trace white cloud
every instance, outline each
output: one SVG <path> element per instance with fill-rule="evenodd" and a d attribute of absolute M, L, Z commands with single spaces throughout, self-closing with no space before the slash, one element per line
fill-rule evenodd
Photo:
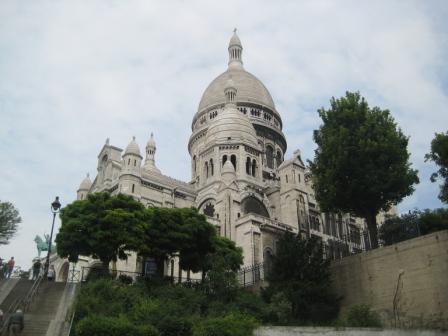
<path fill-rule="evenodd" d="M 365 2 L 353 1 L 255 1 L 218 3 L 206 1 L 59 1 L 19 2 L 10 0 L 0 2 L 0 153 L 2 158 L 0 186 L 0 199 L 14 201 L 24 218 L 20 235 L 7 247 L 1 247 L 1 257 L 17 254 L 18 264 L 29 265 L 34 249 L 33 236 L 49 231 L 51 222 L 49 204 L 58 194 L 66 205 L 74 199 L 76 190 L 86 171 L 95 172 L 97 155 L 107 137 L 116 145 L 124 148 L 134 134 L 142 148 L 153 130 L 158 144 L 157 163 L 164 173 L 185 180 L 189 180 L 190 166 L 187 145 L 192 119 L 203 91 L 210 81 L 225 69 L 227 61 L 227 43 L 234 25 L 238 27 L 244 47 L 244 60 L 246 68 L 260 78 L 269 89 L 282 116 L 290 151 L 300 147 L 306 159 L 313 156 L 312 130 L 319 125 L 316 109 L 328 105 L 330 96 L 340 96 L 347 90 L 360 90 L 371 104 L 390 109 L 405 133 L 411 136 L 409 147 L 414 165 L 422 171 L 420 184 L 415 194 L 403 203 L 402 209 L 439 206 L 437 186 L 427 181 L 433 166 L 424 163 L 423 158 L 435 131 L 444 131 L 448 123 L 447 102 L 447 26 L 444 20 L 448 10 L 444 1 L 387 1 Z"/>

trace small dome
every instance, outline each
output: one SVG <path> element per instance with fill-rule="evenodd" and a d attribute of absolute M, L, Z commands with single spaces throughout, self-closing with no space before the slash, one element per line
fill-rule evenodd
<path fill-rule="evenodd" d="M 90 189 L 92 185 L 92 180 L 91 182 L 90 178 L 88 173 L 87 176 L 84 178 L 79 187 L 79 190 L 86 190 L 86 191 L 90 190 Z"/>
<path fill-rule="evenodd" d="M 234 30 L 234 33 L 230 40 L 229 44 L 229 48 L 233 46 L 238 46 L 242 48 L 242 44 L 240 39 L 236 33 L 236 27 Z"/>
<path fill-rule="evenodd" d="M 150 147 L 156 147 L 156 142 L 155 142 L 153 133 L 151 133 L 150 139 L 148 141 L 147 146 Z"/>
<path fill-rule="evenodd" d="M 131 154 L 138 155 L 136 156 L 141 156 L 139 147 L 136 141 L 135 140 L 135 135 L 132 140 L 126 148 L 124 155 Z"/>
<path fill-rule="evenodd" d="M 233 165 L 230 160 L 227 160 L 223 166 L 223 168 L 221 172 L 221 174 L 235 174 L 235 169 Z"/>
<path fill-rule="evenodd" d="M 238 142 L 248 144 L 255 148 L 258 148 L 258 141 L 255 130 L 248 117 L 242 113 L 233 105 L 226 105 L 224 109 L 218 113 L 218 115 L 211 124 L 208 129 L 206 136 L 205 143 L 210 143 L 214 142 L 221 143 L 233 143 Z"/>

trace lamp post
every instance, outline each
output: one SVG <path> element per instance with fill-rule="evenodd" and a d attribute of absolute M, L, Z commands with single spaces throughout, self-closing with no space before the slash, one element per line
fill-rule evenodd
<path fill-rule="evenodd" d="M 61 205 L 60 201 L 59 203 L 59 198 L 60 197 L 56 196 L 55 201 L 51 203 L 51 212 L 53 213 L 53 217 L 51 231 L 50 237 L 48 245 L 48 249 L 47 253 L 45 269 L 45 276 L 47 276 L 49 267 L 50 255 L 51 253 L 52 241 L 54 226 L 56 214 L 59 212 Z"/>

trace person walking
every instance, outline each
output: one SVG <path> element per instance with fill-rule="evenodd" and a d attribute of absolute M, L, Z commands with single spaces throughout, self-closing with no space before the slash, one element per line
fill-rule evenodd
<path fill-rule="evenodd" d="M 9 336 L 13 336 L 20 335 L 20 334 L 24 328 L 24 315 L 22 310 L 18 309 L 15 313 L 12 314 L 9 320 L 8 324 L 8 328 Z"/>
<path fill-rule="evenodd" d="M 55 272 L 54 265 L 50 265 L 50 269 L 49 267 L 47 274 L 48 281 L 54 281 L 55 277 Z"/>
<path fill-rule="evenodd" d="M 4 265 L 4 259 L 0 258 L 0 280 L 4 278 L 5 276 L 4 271 L 3 273 Z"/>
<path fill-rule="evenodd" d="M 40 259 L 36 259 L 36 260 L 33 265 L 33 276 L 32 280 L 36 280 L 39 276 L 41 268 L 41 264 L 42 266 Z"/>
<path fill-rule="evenodd" d="M 14 257 L 10 257 L 12 258 L 8 261 L 7 266 L 7 273 L 6 277 L 9 279 L 10 278 L 14 268 L 15 262 Z"/>

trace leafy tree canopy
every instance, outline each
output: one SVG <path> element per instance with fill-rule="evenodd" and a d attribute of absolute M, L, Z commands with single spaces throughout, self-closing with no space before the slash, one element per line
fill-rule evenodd
<path fill-rule="evenodd" d="M 18 229 L 18 225 L 22 220 L 19 214 L 19 211 L 15 208 L 13 204 L 8 202 L 0 202 L 0 244 L 8 244 L 10 239 L 14 236 Z"/>
<path fill-rule="evenodd" d="M 384 224 L 380 228 L 380 239 L 383 241 L 384 245 L 389 245 L 413 238 L 419 236 L 442 230 L 448 229 L 448 209 L 441 208 L 432 210 L 428 209 L 423 211 L 417 210 L 398 216 L 387 218 Z"/>
<path fill-rule="evenodd" d="M 125 250 L 135 250 L 139 244 L 139 239 L 142 235 L 144 218 L 145 214 L 143 205 L 129 196 L 121 195 L 112 196 L 108 193 L 90 193 L 85 200 L 78 200 L 62 209 L 60 214 L 62 225 L 56 238 L 58 254 L 63 257 L 68 257 L 70 261 L 77 261 L 79 255 L 91 255 L 100 259 L 103 263 L 104 267 L 108 267 L 109 261 L 115 261 L 119 258 L 126 259 Z"/>
<path fill-rule="evenodd" d="M 304 239 L 287 232 L 278 242 L 277 252 L 273 259 L 272 270 L 269 277 L 269 286 L 265 293 L 265 298 L 273 304 L 278 306 L 277 298 L 281 297 L 281 301 L 286 301 L 287 307 L 282 304 L 282 315 L 288 314 L 290 316 L 284 316 L 280 322 L 290 322 L 294 321 L 309 322 L 329 321 L 337 315 L 339 303 L 339 299 L 332 293 L 330 285 L 331 284 L 329 266 L 329 261 L 323 258 L 322 243 L 316 238 Z"/>
<path fill-rule="evenodd" d="M 205 216 L 198 213 L 197 209 L 189 208 L 147 208 L 145 218 L 145 228 L 139 248 L 139 252 L 143 255 L 153 257 L 161 270 L 163 267 L 163 262 L 169 258 L 178 255 L 180 258 L 180 266 L 185 270 L 191 270 L 195 272 L 202 270 L 205 266 L 206 255 L 214 251 L 215 248 L 214 243 L 216 235 L 216 230 L 214 226 L 207 222 Z"/>
<path fill-rule="evenodd" d="M 431 181 L 434 182 L 439 178 L 444 180 L 440 188 L 439 199 L 443 202 L 448 203 L 448 131 L 445 133 L 436 133 L 434 138 L 431 143 L 431 152 L 425 155 L 426 161 L 430 160 L 437 164 L 440 167 L 439 170 L 431 175 Z"/>
<path fill-rule="evenodd" d="M 366 219 L 370 235 L 372 246 L 377 247 L 377 239 L 376 216 L 380 210 L 388 210 L 392 204 L 396 204 L 414 191 L 413 185 L 419 182 L 417 171 L 412 169 L 408 159 L 410 155 L 407 150 L 408 139 L 398 127 L 388 110 L 382 110 L 378 107 L 370 108 L 366 100 L 357 93 L 347 92 L 345 97 L 331 99 L 331 108 L 327 110 L 323 108 L 318 111 L 323 123 L 314 133 L 314 139 L 318 147 L 315 152 L 314 162 L 309 162 L 317 200 L 324 211 L 338 211 L 347 212 Z"/>

